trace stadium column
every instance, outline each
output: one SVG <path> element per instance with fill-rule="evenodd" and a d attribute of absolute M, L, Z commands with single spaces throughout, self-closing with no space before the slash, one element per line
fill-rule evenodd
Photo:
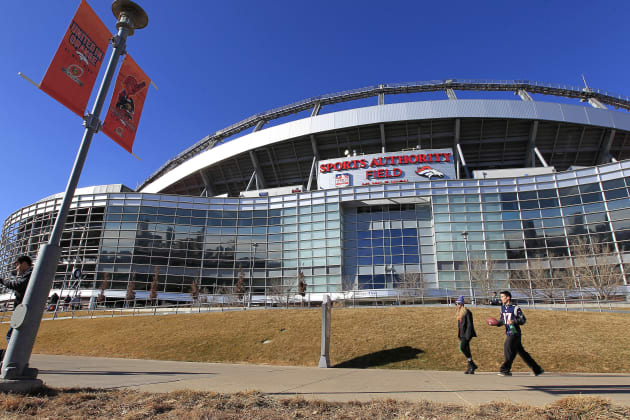
<path fill-rule="evenodd" d="M 380 125 L 379 123 L 380 129 L 381 138 L 382 148 L 382 153 L 386 153 L 386 139 L 384 125 L 382 122 Z"/>
<path fill-rule="evenodd" d="M 265 187 L 265 180 L 257 158 L 253 150 L 250 150 L 249 153 L 251 161 L 255 171 L 256 181 L 256 188 L 259 189 L 264 189 Z"/>
<path fill-rule="evenodd" d="M 538 123 L 537 119 L 531 123 L 528 142 L 526 156 L 526 162 L 525 167 L 531 167 L 535 166 L 534 153 L 534 149 L 536 146 L 536 140 L 538 128 Z"/>
<path fill-rule="evenodd" d="M 616 133 L 616 130 L 612 129 L 607 139 L 601 145 L 598 157 L 597 163 L 600 164 L 608 163 L 610 160 L 610 149 Z"/>

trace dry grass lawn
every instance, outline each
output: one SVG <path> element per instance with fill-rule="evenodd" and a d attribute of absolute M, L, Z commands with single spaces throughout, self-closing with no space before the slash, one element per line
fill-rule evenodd
<path fill-rule="evenodd" d="M 146 316 L 46 321 L 42 323 L 35 347 L 34 353 L 167 360 L 309 366 L 316 366 L 319 360 L 321 309 L 296 310 L 256 310 L 214 313 L 159 316 Z M 406 369 L 465 370 L 465 358 L 459 353 L 454 308 L 416 307 L 397 307 L 393 308 L 332 309 L 331 364 L 341 367 L 372 367 Z M 630 350 L 626 342 L 630 314 L 610 313 L 554 312 L 524 308 L 528 323 L 523 327 L 523 344 L 532 356 L 549 372 L 630 372 Z M 497 371 L 502 360 L 504 329 L 485 325 L 484 320 L 489 316 L 498 317 L 498 309 L 472 308 L 478 337 L 471 344 L 473 356 L 481 371 Z M 526 367 L 518 357 L 513 371 L 527 371 Z M 4 334 L 8 324 L 3 324 L 0 333 Z"/>
<path fill-rule="evenodd" d="M 390 400 L 363 402 L 337 403 L 299 399 L 276 399 L 257 392 L 226 394 L 183 391 L 164 394 L 150 394 L 127 390 L 60 390 L 45 389 L 38 394 L 27 396 L 8 394 L 0 395 L 0 419 L 52 418 L 57 419 L 153 419 L 158 418 L 179 419 L 293 419 L 297 418 L 324 419 L 449 419 L 455 418 L 528 420 L 543 419 L 626 419 L 630 417 L 630 408 L 616 405 L 604 399 L 583 397 L 565 398 L 543 407 L 539 407 L 503 402 L 496 402 L 474 406 L 428 402 L 409 402 Z"/>

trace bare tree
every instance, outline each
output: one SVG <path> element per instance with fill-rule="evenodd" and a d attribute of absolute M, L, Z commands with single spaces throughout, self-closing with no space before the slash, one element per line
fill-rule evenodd
<path fill-rule="evenodd" d="M 235 289 L 236 294 L 239 300 L 243 300 L 245 294 L 244 275 L 243 270 L 241 265 L 239 265 L 238 272 L 238 277 Z"/>
<path fill-rule="evenodd" d="M 106 297 L 105 294 L 105 290 L 109 287 L 110 279 L 110 273 L 104 273 L 104 278 L 99 287 L 101 293 L 97 296 L 97 300 L 100 304 L 101 303 L 105 302 Z"/>
<path fill-rule="evenodd" d="M 493 259 L 479 259 L 477 258 L 470 261 L 470 272 L 473 283 L 475 285 L 484 292 L 484 295 L 488 297 L 488 303 L 490 303 L 490 295 L 495 286 L 496 280 L 495 281 L 497 262 Z"/>
<path fill-rule="evenodd" d="M 419 295 L 421 297 L 421 301 L 424 305 L 424 301 L 426 281 L 423 273 L 417 272 L 412 272 L 410 273 L 404 273 L 401 277 L 398 283 L 398 289 L 402 290 L 406 298 L 405 300 L 407 303 L 409 298 L 413 304 L 415 302 L 415 297 Z"/>
<path fill-rule="evenodd" d="M 199 298 L 200 290 L 199 279 L 195 278 L 191 284 L 190 289 L 190 293 L 193 303 L 197 302 Z"/>
<path fill-rule="evenodd" d="M 156 304 L 157 302 L 158 295 L 159 279 L 159 268 L 155 267 L 152 281 L 150 287 L 149 299 L 152 304 Z"/>
<path fill-rule="evenodd" d="M 134 307 L 135 305 L 135 301 L 136 297 L 135 290 L 135 285 L 136 273 L 132 273 L 132 275 L 130 281 L 128 282 L 125 299 L 126 301 L 125 306 L 128 306 L 129 302 L 134 302 Z"/>
<path fill-rule="evenodd" d="M 559 297 L 559 290 L 565 286 L 569 277 L 568 271 L 561 267 L 554 267 L 550 258 L 542 258 L 540 259 L 531 259 L 526 262 L 527 266 L 521 269 L 510 272 L 510 284 L 512 288 L 523 291 L 531 297 L 532 301 L 535 299 L 534 293 L 551 300 L 552 302 Z"/>
<path fill-rule="evenodd" d="M 617 287 L 623 283 L 623 275 L 617 254 L 611 244 L 590 242 L 583 238 L 580 238 L 572 243 L 571 248 L 573 260 L 573 270 L 575 276 L 579 276 L 581 285 L 592 289 L 598 299 L 610 300 L 616 292 Z"/>
<path fill-rule="evenodd" d="M 306 283 L 304 274 L 302 270 L 300 270 L 298 276 L 298 283 L 297 285 L 298 293 L 301 297 L 301 304 L 303 307 L 304 303 L 304 298 L 306 295 L 307 284 Z"/>
<path fill-rule="evenodd" d="M 283 283 L 283 278 L 271 278 L 268 283 L 269 285 L 268 291 L 268 295 L 273 303 L 279 306 L 286 304 L 288 307 L 289 298 L 289 294 L 292 287 Z"/>

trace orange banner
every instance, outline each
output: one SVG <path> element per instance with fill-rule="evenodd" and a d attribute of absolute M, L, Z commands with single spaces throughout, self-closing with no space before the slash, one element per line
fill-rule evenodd
<path fill-rule="evenodd" d="M 129 55 L 126 55 L 118 74 L 111 102 L 104 122 L 102 128 L 103 133 L 109 137 L 131 153 L 137 128 L 148 89 L 151 81 L 142 70 Z"/>
<path fill-rule="evenodd" d="M 76 13 L 41 83 L 40 88 L 61 103 L 83 118 L 86 108 L 109 42 L 112 37 L 110 32 L 87 3 L 82 0 Z"/>

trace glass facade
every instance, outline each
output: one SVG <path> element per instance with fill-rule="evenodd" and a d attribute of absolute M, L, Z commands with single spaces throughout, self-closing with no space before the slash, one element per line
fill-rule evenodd
<path fill-rule="evenodd" d="M 58 267 L 54 289 L 70 281 L 75 267 L 82 270 L 79 288 L 96 290 L 106 276 L 111 280 L 109 288 L 124 291 L 132 280 L 136 290 L 148 290 L 157 271 L 161 294 L 187 294 L 193 281 L 213 294 L 223 287 L 233 287 L 242 273 L 248 283 L 251 279 L 254 294 L 262 294 L 276 283 L 295 287 L 299 271 L 303 273 L 310 292 L 321 293 L 355 289 L 393 289 L 407 273 L 422 273 L 427 287 L 468 290 L 468 265 L 473 261 L 495 261 L 496 269 L 493 280 L 497 288 L 509 285 L 511 271 L 522 269 L 528 261 L 543 258 L 567 265 L 574 240 L 587 240 L 609 244 L 622 264 L 630 261 L 630 160 L 601 166 L 551 174 L 515 178 L 448 180 L 343 188 L 257 198 L 211 198 L 129 192 L 77 193 L 62 238 L 63 254 Z M 40 245 L 47 241 L 60 199 L 51 197 L 13 213 L 4 223 L 0 241 L 1 275 L 6 277 L 16 256 L 27 253 L 35 258 Z"/>

